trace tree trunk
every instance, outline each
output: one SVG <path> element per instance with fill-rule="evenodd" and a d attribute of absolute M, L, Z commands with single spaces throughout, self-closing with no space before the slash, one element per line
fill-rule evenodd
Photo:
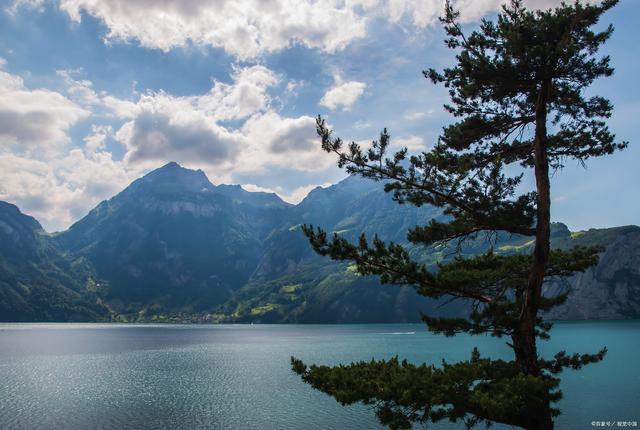
<path fill-rule="evenodd" d="M 535 333 L 535 327 L 544 278 L 549 258 L 550 244 L 550 189 L 546 123 L 547 117 L 547 100 L 551 82 L 546 79 L 541 85 L 536 105 L 536 122 L 534 144 L 534 168 L 537 194 L 536 231 L 535 245 L 532 264 L 526 288 L 522 296 L 523 306 L 519 324 L 513 337 L 513 344 L 517 365 L 524 374 L 536 376 L 540 376 Z M 526 411 L 526 430 L 553 430 L 553 423 L 550 411 L 550 402 L 547 400 L 543 409 Z"/>

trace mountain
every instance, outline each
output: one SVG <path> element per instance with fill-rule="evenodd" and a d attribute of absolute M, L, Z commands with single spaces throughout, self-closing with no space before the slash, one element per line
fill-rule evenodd
<path fill-rule="evenodd" d="M 206 311 L 225 301 L 233 291 L 246 283 L 261 257 L 263 242 L 270 231 L 279 223 L 290 206 L 274 194 L 246 192 L 238 186 L 213 186 L 203 172 L 186 169 L 175 163 L 169 163 L 134 182 L 118 195 L 101 203 L 86 216 L 55 238 L 58 245 L 70 254 L 87 258 L 92 264 L 98 277 L 107 281 L 109 286 L 104 298 L 116 312 L 124 314 L 137 313 L 141 314 L 194 313 Z"/>
<path fill-rule="evenodd" d="M 295 322 L 418 322 L 421 312 L 434 316 L 465 315 L 467 307 L 462 301 L 443 306 L 443 301 L 430 300 L 417 295 L 411 288 L 380 285 L 374 278 L 357 276 L 349 264 L 333 262 L 310 251 L 307 241 L 295 227 L 272 237 L 270 245 L 252 279 L 231 298 L 221 314 L 232 316 L 231 321 Z M 546 294 L 553 295 L 567 290 L 572 291 L 566 304 L 553 310 L 545 317 L 552 319 L 619 319 L 640 317 L 640 227 L 630 226 L 572 232 L 562 223 L 553 223 L 551 234 L 551 248 L 569 249 L 575 246 L 601 246 L 604 250 L 600 255 L 599 264 L 562 282 L 546 285 Z M 498 234 L 494 239 L 494 251 L 498 253 L 531 252 L 534 238 L 515 235 Z M 455 254 L 453 247 L 434 249 L 410 248 L 414 256 L 434 268 L 436 262 L 445 260 Z M 461 251 L 462 255 L 470 256 L 487 250 L 488 242 L 483 235 L 463 245 Z M 362 225 L 354 226 L 353 231 L 367 230 L 365 218 Z M 387 235 L 393 235 L 395 231 L 386 231 Z M 404 224 L 402 231 L 407 232 Z"/>
<path fill-rule="evenodd" d="M 417 208 L 407 205 L 399 205 L 386 193 L 381 190 L 384 184 L 349 175 L 345 180 L 326 188 L 316 188 L 293 209 L 290 220 L 267 239 L 263 256 L 248 283 L 234 294 L 221 310 L 218 317 L 227 320 L 236 321 L 333 323 L 344 322 L 405 322 L 420 321 L 420 311 L 443 315 L 459 314 L 460 308 L 455 305 L 442 310 L 437 303 L 420 296 L 410 287 L 381 286 L 375 278 L 358 276 L 349 264 L 334 262 L 318 255 L 312 250 L 300 229 L 301 224 L 315 224 L 353 240 L 363 233 L 369 235 L 378 234 L 382 239 L 403 242 L 408 228 L 413 227 L 424 220 L 439 216 L 440 211 L 432 207 Z"/>
<path fill-rule="evenodd" d="M 430 206 L 416 207 L 411 205 L 399 204 L 393 201 L 390 194 L 383 192 L 384 183 L 370 180 L 355 176 L 350 176 L 339 183 L 326 188 L 317 188 L 311 191 L 308 195 L 295 209 L 300 220 L 305 223 L 310 224 L 322 225 L 325 229 L 338 232 L 352 238 L 356 238 L 362 232 L 368 235 L 378 234 L 381 238 L 398 242 L 406 241 L 406 234 L 407 230 L 428 219 L 440 217 L 440 210 Z"/>
<path fill-rule="evenodd" d="M 548 287 L 551 293 L 558 289 L 569 288 L 571 292 L 566 303 L 560 308 L 553 309 L 547 317 L 557 319 L 619 319 L 640 317 L 640 228 L 635 225 L 605 229 L 593 229 L 586 231 L 571 233 L 563 239 L 555 242 L 556 246 L 563 248 L 574 246 L 590 246 L 595 245 L 607 247 L 600 255 L 599 264 L 575 276 L 568 280 L 569 285 L 552 285 Z"/>
<path fill-rule="evenodd" d="M 64 257 L 61 252 L 35 219 L 22 213 L 15 205 L 0 201 L 0 321 L 92 321 L 108 319 L 109 313 L 106 307 L 102 305 L 96 291 L 98 286 L 91 277 L 87 266 L 81 261 L 73 261 Z"/>
<path fill-rule="evenodd" d="M 319 323 L 420 321 L 420 312 L 446 316 L 463 314 L 466 303 L 443 304 L 417 295 L 411 287 L 381 286 L 376 278 L 359 276 L 351 265 L 315 255 L 301 231 L 301 224 L 314 224 L 354 240 L 363 232 L 368 235 L 379 234 L 382 239 L 405 243 L 407 229 L 443 214 L 429 205 L 420 208 L 397 204 L 383 189 L 383 184 L 352 176 L 328 188 L 315 188 L 298 206 L 285 203 L 275 194 L 249 192 L 236 185 L 212 185 L 204 173 L 169 163 L 137 180 L 119 194 L 102 203 L 64 232 L 48 236 L 34 219 L 20 213 L 15 206 L 5 203 L 0 206 L 0 320 L 99 320 L 107 318 L 122 321 L 311 322 Z M 577 245 L 600 245 L 604 248 L 599 265 L 568 280 L 568 284 L 549 284 L 546 291 L 550 294 L 570 286 L 574 292 L 565 305 L 546 317 L 555 318 L 640 318 L 640 228 L 633 226 L 573 232 L 558 222 L 552 228 L 552 247 L 567 248 Z M 533 238 L 500 234 L 493 238 L 496 253 L 527 252 L 531 247 Z M 452 256 L 454 249 L 409 247 L 411 253 L 430 267 Z M 471 256 L 488 249 L 486 236 L 467 242 L 461 252 Z"/>

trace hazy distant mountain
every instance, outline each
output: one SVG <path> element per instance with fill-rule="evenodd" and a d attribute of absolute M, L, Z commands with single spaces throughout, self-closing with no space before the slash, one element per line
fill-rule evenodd
<path fill-rule="evenodd" d="M 547 317 L 559 319 L 605 319 L 640 318 L 640 226 L 626 226 L 606 229 L 593 229 L 583 232 L 572 233 L 563 239 L 556 240 L 555 245 L 561 247 L 599 245 L 606 246 L 606 250 L 601 254 L 599 264 L 576 276 L 569 280 L 571 293 L 566 303 L 561 307 L 553 309 Z M 549 291 L 567 287 L 563 285 L 551 285 Z"/>
<path fill-rule="evenodd" d="M 357 276 L 346 263 L 336 263 L 314 254 L 298 228 L 291 228 L 272 236 L 262 260 L 252 279 L 227 303 L 223 313 L 234 317 L 238 321 L 333 322 L 355 322 L 420 321 L 420 312 L 436 315 L 464 314 L 465 304 L 459 303 L 443 306 L 438 302 L 418 296 L 412 289 L 380 285 L 375 279 Z M 570 232 L 564 224 L 553 223 L 551 235 L 552 248 L 568 249 L 577 246 L 601 246 L 605 248 L 598 265 L 561 283 L 546 286 L 547 295 L 570 289 L 572 293 L 565 305 L 557 308 L 546 317 L 555 319 L 640 318 L 640 227 L 631 226 Z M 368 219 L 375 220 L 378 214 L 372 213 L 357 225 L 349 214 L 359 214 L 361 208 L 355 202 L 359 201 L 364 205 L 365 199 L 354 198 L 349 211 L 345 211 L 345 218 L 330 221 L 328 231 L 353 232 L 355 237 L 361 231 L 381 232 L 382 238 L 402 241 L 399 232 L 370 225 Z M 529 252 L 533 243 L 532 237 L 501 235 L 496 238 L 495 253 Z M 434 249 L 412 248 L 414 256 L 431 264 L 452 257 L 453 249 Z M 462 253 L 468 256 L 487 250 L 487 240 L 482 236 L 467 243 L 462 249 Z M 404 225 L 400 229 L 404 234 L 408 225 L 416 225 L 415 213 L 424 210 L 424 220 L 439 214 L 432 209 L 413 209 L 414 214 L 403 214 Z M 385 202 L 379 202 L 380 211 L 387 210 L 391 219 L 397 215 Z M 342 230 L 336 227 L 350 222 L 350 229 Z M 391 198 L 381 192 L 379 186 L 376 192 L 383 198 Z M 400 207 L 399 211 L 411 211 L 411 207 Z M 327 189 L 329 194 L 336 191 Z M 318 219 L 313 222 L 323 224 Z"/>
<path fill-rule="evenodd" d="M 352 176 L 330 187 L 314 189 L 298 206 L 285 203 L 276 194 L 248 192 L 237 186 L 211 184 L 204 173 L 170 163 L 137 180 L 115 197 L 103 202 L 67 230 L 50 238 L 33 218 L 21 214 L 15 206 L 3 203 L 0 209 L 0 320 L 96 320 L 107 317 L 128 321 L 170 320 L 284 322 L 382 322 L 419 320 L 419 311 L 449 315 L 460 313 L 464 303 L 445 307 L 417 295 L 411 288 L 380 286 L 375 278 L 358 276 L 348 263 L 337 263 L 314 254 L 301 232 L 300 224 L 314 224 L 354 239 L 362 232 L 380 235 L 383 239 L 404 242 L 407 229 L 441 214 L 437 209 L 396 204 L 383 189 L 383 184 Z M 640 318 L 640 228 L 633 226 L 571 233 L 563 224 L 553 224 L 552 246 L 567 248 L 576 245 L 598 244 L 607 247 L 598 266 L 569 280 L 575 292 L 565 306 L 550 317 L 558 318 Z M 501 235 L 495 244 L 497 252 L 522 252 L 530 248 L 532 238 Z M 448 257 L 452 250 L 415 248 L 409 250 L 429 265 Z M 486 250 L 487 240 L 480 238 L 465 245 L 464 254 L 474 254 Z M 550 292 L 567 286 L 549 285 Z"/>
<path fill-rule="evenodd" d="M 81 261 L 73 262 L 65 258 L 35 219 L 21 213 L 15 205 L 0 201 L 0 321 L 90 321 L 108 318 L 108 310 L 101 305 L 95 292 L 98 287 L 88 274 L 88 267 Z"/>
<path fill-rule="evenodd" d="M 363 232 L 368 235 L 378 234 L 384 240 L 405 241 L 407 229 L 424 220 L 439 216 L 439 211 L 431 207 L 416 208 L 408 205 L 398 205 L 382 188 L 382 183 L 351 176 L 337 184 L 326 188 L 317 188 L 293 209 L 289 223 L 272 234 L 265 244 L 265 251 L 251 279 L 223 308 L 222 314 L 232 316 L 234 321 L 335 322 L 382 322 L 419 321 L 421 311 L 443 314 L 456 313 L 460 308 L 453 306 L 441 310 L 434 302 L 417 295 L 413 289 L 393 286 L 381 286 L 375 278 L 358 276 L 347 263 L 337 263 L 314 253 L 300 229 L 301 223 L 318 225 L 330 232 L 336 232 L 354 240 Z"/>

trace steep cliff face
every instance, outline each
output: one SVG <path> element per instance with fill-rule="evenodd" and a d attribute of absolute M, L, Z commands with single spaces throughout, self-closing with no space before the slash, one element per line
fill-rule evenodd
<path fill-rule="evenodd" d="M 579 244 L 585 242 L 605 246 L 605 251 L 601 254 L 598 265 L 576 275 L 568 280 L 568 285 L 553 285 L 548 288 L 550 292 L 558 291 L 567 288 L 571 291 L 567 301 L 563 306 L 551 311 L 546 317 L 554 319 L 607 319 L 640 318 L 640 228 L 633 226 L 588 231 L 581 234 L 574 234 L 574 241 Z"/>

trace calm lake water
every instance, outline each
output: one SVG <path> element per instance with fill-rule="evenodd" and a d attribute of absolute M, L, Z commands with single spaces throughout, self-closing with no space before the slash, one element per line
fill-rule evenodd
<path fill-rule="evenodd" d="M 215 428 L 220 429 L 379 429 L 371 410 L 362 406 L 342 407 L 331 398 L 310 388 L 290 371 L 289 358 L 292 354 L 309 362 L 328 364 L 397 356 L 416 362 L 439 363 L 443 357 L 450 361 L 467 359 L 473 347 L 477 345 L 483 355 L 508 358 L 510 351 L 503 341 L 491 338 L 463 336 L 448 338 L 429 334 L 422 325 L 230 325 L 208 326 L 61 324 L 0 324 L 0 429 L 124 429 L 168 428 L 175 429 Z M 572 352 L 594 352 L 606 345 L 610 351 L 605 361 L 576 372 L 565 372 L 562 386 L 565 396 L 560 405 L 564 413 L 557 421 L 557 429 L 589 429 L 593 420 L 640 420 L 640 322 L 593 322 L 557 323 L 550 340 L 542 345 L 542 354 L 549 355 L 562 348 Z M 459 425 L 446 424 L 434 427 L 440 429 L 463 428 Z"/>

